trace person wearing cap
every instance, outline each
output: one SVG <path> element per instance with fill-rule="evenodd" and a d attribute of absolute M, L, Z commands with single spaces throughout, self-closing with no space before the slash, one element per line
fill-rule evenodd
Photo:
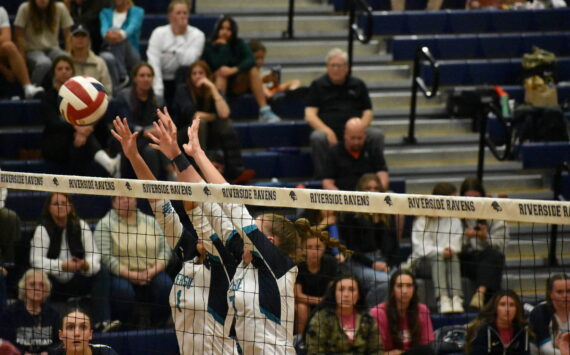
<path fill-rule="evenodd" d="M 75 70 L 77 75 L 85 75 L 90 76 L 102 83 L 109 95 L 113 94 L 113 88 L 112 81 L 106 63 L 101 57 L 96 55 L 91 49 L 90 36 L 88 29 L 82 24 L 75 24 L 71 30 L 70 53 L 73 60 Z"/>

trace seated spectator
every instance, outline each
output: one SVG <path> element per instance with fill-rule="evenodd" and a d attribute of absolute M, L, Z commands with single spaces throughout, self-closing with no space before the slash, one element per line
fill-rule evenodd
<path fill-rule="evenodd" d="M 331 255 L 325 254 L 326 244 L 320 239 L 318 235 L 312 235 L 306 239 L 304 244 L 305 250 L 306 260 L 298 264 L 298 274 L 295 285 L 295 315 L 297 334 L 303 334 L 308 319 L 314 307 L 322 301 L 326 291 L 338 273 L 338 261 Z"/>
<path fill-rule="evenodd" d="M 391 0 L 391 7 L 392 11 L 404 11 L 406 8 L 406 0 Z M 440 10 L 443 2 L 443 0 L 428 0 L 426 6 L 426 10 Z"/>
<path fill-rule="evenodd" d="M 35 355 L 46 354 L 49 350 L 54 348 L 59 342 L 57 331 L 60 323 L 60 315 L 46 301 L 50 294 L 51 288 L 51 284 L 48 277 L 43 271 L 35 269 L 30 269 L 24 273 L 18 284 L 18 301 L 6 309 L 0 318 L 0 338 L 9 341 L 17 347 L 22 353 Z"/>
<path fill-rule="evenodd" d="M 333 282 L 309 323 L 305 337 L 306 345 L 308 354 L 338 353 L 377 354 L 382 354 L 377 326 L 375 321 L 367 311 L 362 288 L 357 279 L 351 276 L 338 276 Z"/>
<path fill-rule="evenodd" d="M 264 67 L 267 50 L 265 46 L 258 40 L 252 40 L 248 43 L 255 59 L 255 66 L 258 70 L 263 84 L 262 89 L 267 100 L 271 99 L 275 94 L 298 89 L 301 85 L 301 80 L 296 79 L 281 83 L 280 77 L 281 75 L 280 71 L 274 68 L 269 71 Z"/>
<path fill-rule="evenodd" d="M 64 315 L 58 332 L 60 341 L 62 341 L 61 346 L 51 353 L 53 355 L 117 355 L 117 352 L 107 345 L 89 343 L 93 337 L 93 330 L 91 324 L 91 318 L 83 311 L 76 309 Z"/>
<path fill-rule="evenodd" d="M 43 91 L 43 88 L 37 86 L 31 83 L 26 63 L 23 56 L 18 50 L 17 46 L 12 41 L 11 29 L 8 15 L 4 7 L 0 6 L 0 75 L 9 81 L 17 80 L 21 84 L 24 91 L 24 96 L 28 99 L 32 98 L 37 94 Z"/>
<path fill-rule="evenodd" d="M 431 274 L 437 299 L 439 300 L 440 313 L 463 313 L 463 296 L 461 278 L 461 270 L 458 255 L 462 248 L 463 228 L 460 219 L 448 217 L 433 217 L 419 216 L 415 218 L 412 230 L 412 254 L 410 258 L 410 264 L 416 268 L 426 266 L 425 261 L 431 268 Z M 435 185 L 432 194 L 439 196 L 450 196 L 458 194 L 455 186 L 449 183 L 442 182 Z"/>
<path fill-rule="evenodd" d="M 173 0 L 169 3 L 168 10 L 168 18 L 169 24 L 162 26 L 156 27 L 151 34 L 148 45 L 147 54 L 149 64 L 154 68 L 155 75 L 153 83 L 153 88 L 156 94 L 164 97 L 169 100 L 174 96 L 176 88 L 176 72 L 182 66 L 188 66 L 198 60 L 202 54 L 204 47 L 205 38 L 204 33 L 197 28 L 188 24 L 189 12 L 189 6 L 187 0 Z"/>
<path fill-rule="evenodd" d="M 99 15 L 103 8 L 110 7 L 111 1 L 109 0 L 63 0 L 63 1 L 75 23 L 79 23 L 84 24 L 90 34 L 92 50 L 96 53 L 100 53 L 102 41 L 101 32 L 101 27 Z"/>
<path fill-rule="evenodd" d="M 546 283 L 546 300 L 535 306 L 530 314 L 529 319 L 530 326 L 535 336 L 536 345 L 540 354 L 547 355 L 557 355 L 563 351 L 556 344 L 556 339 L 561 334 L 570 333 L 570 278 L 564 274 L 557 274 L 550 277 Z"/>
<path fill-rule="evenodd" d="M 101 268 L 101 254 L 96 248 L 90 226 L 78 217 L 69 195 L 62 193 L 50 193 L 43 208 L 40 219 L 40 223 L 36 228 L 31 242 L 30 257 L 32 267 L 43 270 L 47 273 L 52 284 L 52 301 L 67 302 L 70 298 L 91 295 L 91 306 L 96 324 L 102 329 L 110 323 L 108 271 Z"/>
<path fill-rule="evenodd" d="M 73 24 L 73 20 L 64 4 L 53 0 L 29 0 L 22 3 L 18 9 L 14 23 L 15 29 L 15 42 L 22 56 L 26 58 L 30 66 L 31 76 L 31 81 L 38 86 L 42 84 L 45 76 L 49 71 L 52 66 L 52 61 L 57 57 L 64 54 L 64 52 L 59 45 L 60 30 L 63 35 L 66 50 L 69 49 L 70 28 Z"/>
<path fill-rule="evenodd" d="M 66 56 L 61 56 L 54 60 L 52 71 L 53 75 L 53 83 L 41 99 L 41 108 L 44 118 L 45 125 L 43 131 L 41 144 L 43 156 L 46 160 L 60 164 L 67 169 L 67 173 L 82 175 L 91 174 L 90 168 L 94 160 L 111 176 L 118 176 L 120 164 L 120 154 L 112 159 L 106 151 L 110 137 L 110 133 L 103 120 L 99 120 L 94 126 L 75 126 L 66 122 L 60 114 L 58 96 L 59 89 L 66 81 L 75 75 L 74 65 L 72 59 Z"/>
<path fill-rule="evenodd" d="M 509 229 L 506 221 L 496 220 L 463 220 L 464 235 L 462 251 L 459 255 L 461 263 L 461 274 L 468 278 L 476 284 L 477 289 L 470 302 L 470 307 L 480 309 L 501 286 L 505 258 L 504 253 L 509 237 Z M 460 196 L 473 197 L 486 197 L 486 193 L 481 182 L 475 178 L 466 178 L 460 188 Z"/>
<path fill-rule="evenodd" d="M 328 152 L 326 162 L 323 168 L 323 179 L 322 184 L 324 189 L 331 190 L 337 190 L 354 191 L 358 180 L 364 173 L 375 173 L 381 182 L 381 188 L 386 191 L 389 184 L 389 176 L 385 159 L 381 150 L 379 150 L 366 139 L 367 132 L 365 122 L 359 118 L 353 118 L 345 122 L 344 139 L 343 143 L 330 148 Z"/>
<path fill-rule="evenodd" d="M 101 82 L 109 96 L 113 95 L 113 87 L 111 78 L 105 61 L 91 50 L 91 42 L 89 33 L 86 27 L 81 24 L 76 24 L 72 26 L 70 44 L 70 55 L 73 60 L 76 73 L 76 75 L 85 75 L 90 76 Z"/>
<path fill-rule="evenodd" d="M 339 214 L 338 225 L 340 240 L 353 252 L 352 256 L 341 264 L 341 269 L 345 272 L 349 272 L 355 275 L 365 287 L 367 304 L 372 307 L 385 300 L 387 294 L 389 274 L 392 268 L 397 265 L 399 251 L 398 230 L 403 223 L 403 218 L 394 215 L 344 212 Z M 384 192 L 377 175 L 373 173 L 366 173 L 356 183 L 356 191 Z"/>
<path fill-rule="evenodd" d="M 382 303 L 371 309 L 372 316 L 376 319 L 382 342 L 384 353 L 389 355 L 398 354 L 419 355 L 434 354 L 429 344 L 435 340 L 429 310 L 426 305 L 419 303 L 415 278 L 411 272 L 404 270 L 399 270 L 391 276 L 389 288 L 389 296 L 386 302 Z"/>
<path fill-rule="evenodd" d="M 154 217 L 145 214 L 138 210 L 135 198 L 123 196 L 112 197 L 112 208 L 98 223 L 94 234 L 97 245 L 102 254 L 102 262 L 111 272 L 111 303 L 113 314 L 117 314 L 119 320 L 126 323 L 132 315 L 136 301 L 148 302 L 151 309 L 151 325 L 156 326 L 161 326 L 169 315 L 168 299 L 173 280 L 163 271 L 171 256 L 171 250 L 167 243 L 161 227 Z"/>
<path fill-rule="evenodd" d="M 0 314 L 6 305 L 7 295 L 7 286 L 6 281 L 8 274 L 7 266 L 15 262 L 15 244 L 19 241 L 21 233 L 21 221 L 17 214 L 12 210 L 5 207 L 6 200 L 8 192 L 8 188 L 0 188 L 0 226 L 2 226 L 0 233 Z"/>
<path fill-rule="evenodd" d="M 200 128 L 199 133 L 203 148 L 208 151 L 217 151 L 221 150 L 224 154 L 224 163 L 226 176 L 235 183 L 240 182 L 246 182 L 252 179 L 254 174 L 253 170 L 246 170 L 243 163 L 239 138 L 229 118 L 230 112 L 229 106 L 212 81 L 212 73 L 206 61 L 199 60 L 191 65 L 185 85 L 178 85 L 173 102 L 173 117 L 178 130 L 178 139 L 180 146 L 187 141 L 187 130 L 195 116 L 200 119 Z"/>
<path fill-rule="evenodd" d="M 518 295 L 513 290 L 503 290 L 496 292 L 491 300 L 485 306 L 476 319 L 469 324 L 467 328 L 467 336 L 465 344 L 465 350 L 466 354 L 504 354 L 521 355 L 530 354 L 530 340 L 531 335 L 523 315 L 523 309 Z"/>
<path fill-rule="evenodd" d="M 251 90 L 259 107 L 259 120 L 263 122 L 277 122 L 281 120 L 271 109 L 264 94 L 258 68 L 255 65 L 255 60 L 249 47 L 244 40 L 238 37 L 238 28 L 237 24 L 233 18 L 228 16 L 224 16 L 219 19 L 214 28 L 211 38 L 205 45 L 203 57 L 214 72 L 215 82 L 218 88 L 223 94 L 230 93 L 234 95 L 239 95 Z"/>
<path fill-rule="evenodd" d="M 129 74 L 133 69 L 141 60 L 139 50 L 142 24 L 144 16 L 144 9 L 134 5 L 132 0 L 113 0 L 113 8 L 103 8 L 98 16 L 101 24 L 100 33 L 103 39 L 101 55 L 108 65 L 111 76 L 114 81 L 113 84 L 117 90 L 127 85 L 129 81 Z"/>
<path fill-rule="evenodd" d="M 154 92 L 152 84 L 155 73 L 153 68 L 149 63 L 141 62 L 134 69 L 132 75 L 133 81 L 132 86 L 122 89 L 119 93 L 117 98 L 118 114 L 121 117 L 128 117 L 132 130 L 139 133 L 140 137 L 137 141 L 138 147 L 141 154 L 155 176 L 160 180 L 164 180 L 171 177 L 168 175 L 173 173 L 173 169 L 170 163 L 160 151 L 153 149 L 148 145 L 151 141 L 148 134 L 154 131 L 153 123 L 156 119 L 156 109 L 163 107 L 164 103 L 162 96 L 158 95 Z M 124 173 L 125 165 L 123 162 L 122 173 L 124 177 L 134 177 L 134 173 Z"/>
<path fill-rule="evenodd" d="M 344 137 L 345 124 L 350 118 L 360 117 L 366 130 L 366 142 L 373 152 L 382 152 L 384 145 L 384 135 L 379 129 L 370 127 L 373 117 L 372 105 L 366 85 L 363 81 L 353 76 L 349 76 L 348 59 L 347 53 L 337 47 L 327 53 L 327 73 L 311 83 L 308 94 L 306 98 L 305 119 L 313 130 L 310 137 L 312 155 L 316 178 L 323 179 L 329 147 L 337 145 Z"/>

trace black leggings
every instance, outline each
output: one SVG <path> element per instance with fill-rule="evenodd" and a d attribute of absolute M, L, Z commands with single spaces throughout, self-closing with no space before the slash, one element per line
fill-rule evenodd
<path fill-rule="evenodd" d="M 474 250 L 464 251 L 459 254 L 462 275 L 468 278 L 476 283 L 476 287 L 483 286 L 487 287 L 486 300 L 491 297 L 494 292 L 501 289 L 502 276 L 505 260 L 505 255 L 495 248 L 490 246 L 482 250 Z"/>

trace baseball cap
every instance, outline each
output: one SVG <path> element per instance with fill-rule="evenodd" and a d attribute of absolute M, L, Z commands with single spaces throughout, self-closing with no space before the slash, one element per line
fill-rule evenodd
<path fill-rule="evenodd" d="M 82 24 L 74 24 L 71 29 L 71 35 L 82 34 L 89 36 L 89 32 L 86 27 Z"/>

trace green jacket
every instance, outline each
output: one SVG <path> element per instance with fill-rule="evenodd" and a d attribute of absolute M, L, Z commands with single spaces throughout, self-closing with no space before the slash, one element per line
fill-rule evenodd
<path fill-rule="evenodd" d="M 203 59 L 208 63 L 212 70 L 214 72 L 222 66 L 237 67 L 240 73 L 246 72 L 255 65 L 255 59 L 249 47 L 246 42 L 238 38 L 234 46 L 228 44 L 220 45 L 214 45 L 210 40 L 206 43 L 203 54 Z"/>

